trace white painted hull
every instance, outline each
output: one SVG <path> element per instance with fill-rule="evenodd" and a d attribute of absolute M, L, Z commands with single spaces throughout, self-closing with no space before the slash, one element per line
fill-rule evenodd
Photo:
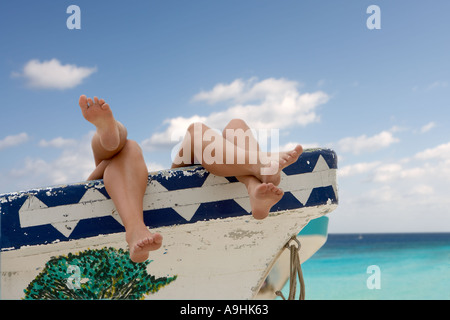
<path fill-rule="evenodd" d="M 242 217 L 200 222 L 172 227 L 163 227 L 157 230 L 164 235 L 164 244 L 160 250 L 151 253 L 148 273 L 157 276 L 177 275 L 177 280 L 158 292 L 147 297 L 151 299 L 250 299 L 254 298 L 275 261 L 283 251 L 283 247 L 290 237 L 305 226 L 309 220 L 333 210 L 337 205 L 330 205 L 319 208 L 305 208 L 272 214 L 264 220 L 259 221 L 248 217 Z M 127 248 L 123 233 L 105 235 L 62 243 L 27 247 L 12 251 L 2 252 L 2 299 L 21 299 L 24 295 L 23 289 L 40 273 L 51 256 L 67 254 L 73 252 L 105 247 Z M 303 243 L 305 250 L 309 245 Z"/>
<path fill-rule="evenodd" d="M 337 207 L 336 167 L 328 168 L 319 151 L 310 173 L 283 173 L 281 186 L 285 192 L 286 201 L 280 201 L 280 207 L 263 220 L 255 220 L 248 212 L 245 195 L 238 182 L 226 181 L 222 178 L 211 176 L 197 187 L 185 189 L 179 191 L 164 187 L 166 173 L 162 172 L 157 183 L 155 178 L 149 180 L 148 196 L 144 203 L 157 208 L 147 213 L 150 217 L 171 216 L 173 211 L 160 211 L 170 205 L 180 216 L 180 223 L 168 223 L 150 227 L 164 236 L 163 247 L 151 253 L 147 273 L 157 278 L 170 277 L 171 281 L 152 294 L 146 293 L 140 298 L 153 299 L 254 299 L 276 260 L 284 250 L 285 243 L 311 220 L 329 213 Z M 124 232 L 102 231 L 106 224 L 117 224 L 117 215 L 113 206 L 108 213 L 100 211 L 103 202 L 108 209 L 111 202 L 104 195 L 97 195 L 98 185 L 86 184 L 84 196 L 79 194 L 77 202 L 61 206 L 47 205 L 46 196 L 50 198 L 79 187 L 78 185 L 5 195 L 0 196 L 3 220 L 2 228 L 1 275 L 1 299 L 20 299 L 25 297 L 24 289 L 37 281 L 52 257 L 64 257 L 82 254 L 88 250 L 108 248 L 127 248 Z M 83 278 L 85 285 L 94 285 L 103 279 Z M 189 170 L 179 177 L 193 175 L 200 170 Z M 101 229 L 94 235 L 84 235 L 97 227 Z M 179 193 L 185 194 L 183 199 L 190 202 L 180 203 Z M 227 216 L 233 207 L 240 212 Z M 213 197 L 219 197 L 216 203 L 211 203 Z M 228 199 L 226 194 L 231 195 L 234 205 Z M 201 197 L 208 203 L 203 206 Z M 289 207 L 285 210 L 279 209 L 285 205 Z M 154 194 L 161 194 L 153 199 Z M 104 215 L 114 218 L 109 220 Z M 95 222 L 95 228 L 90 227 Z"/>

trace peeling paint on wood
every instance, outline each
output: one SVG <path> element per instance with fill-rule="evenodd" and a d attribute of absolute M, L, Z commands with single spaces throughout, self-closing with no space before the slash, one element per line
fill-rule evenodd
<path fill-rule="evenodd" d="M 148 273 L 159 277 L 176 276 L 176 280 L 146 298 L 171 299 L 251 299 L 255 296 L 275 261 L 292 235 L 296 235 L 310 220 L 326 214 L 336 208 L 338 203 L 336 178 L 337 158 L 333 151 L 325 149 L 304 152 L 296 163 L 283 170 L 280 186 L 285 192 L 283 199 L 273 207 L 269 217 L 263 220 L 254 220 L 249 211 L 249 202 L 245 187 L 233 177 L 226 178 L 214 176 L 200 166 L 150 173 L 144 204 L 144 221 L 150 228 L 163 234 L 164 242 L 161 249 L 151 253 Z M 42 270 L 52 256 L 74 254 L 89 249 L 110 247 L 126 249 L 124 230 L 117 212 L 101 180 L 37 189 L 0 195 L 1 236 L 1 298 L 22 298 L 26 287 Z"/>

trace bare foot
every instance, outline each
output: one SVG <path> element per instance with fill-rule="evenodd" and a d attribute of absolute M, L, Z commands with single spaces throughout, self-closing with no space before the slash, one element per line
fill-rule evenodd
<path fill-rule="evenodd" d="M 79 100 L 79 104 L 83 115 L 85 119 L 96 126 L 98 135 L 99 135 L 102 146 L 107 150 L 112 151 L 118 148 L 120 142 L 119 129 L 117 123 L 109 106 L 104 100 L 95 97 L 93 102 L 91 98 L 87 98 L 85 95 L 81 95 Z"/>
<path fill-rule="evenodd" d="M 133 232 L 127 232 L 126 237 L 129 247 L 130 258 L 133 262 L 138 263 L 143 262 L 147 260 L 149 255 L 149 251 L 153 251 L 159 249 L 162 244 L 162 236 L 158 233 L 152 233 L 145 227 L 139 230 L 141 231 Z"/>
<path fill-rule="evenodd" d="M 248 190 L 252 212 L 253 217 L 256 219 L 263 219 L 267 217 L 272 206 L 276 204 L 283 196 L 284 192 L 278 187 L 271 183 L 257 183 L 253 184 L 250 184 Z"/>
<path fill-rule="evenodd" d="M 262 154 L 265 158 L 263 160 L 263 164 L 259 169 L 259 173 L 256 174 L 256 177 L 262 181 L 260 182 L 273 183 L 276 187 L 280 182 L 281 178 L 280 174 L 281 170 L 292 164 L 296 162 L 303 151 L 302 145 L 298 145 L 292 150 L 275 154 L 266 155 Z"/>

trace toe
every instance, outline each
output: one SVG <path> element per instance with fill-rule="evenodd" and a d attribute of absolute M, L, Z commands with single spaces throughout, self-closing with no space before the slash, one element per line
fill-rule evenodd
<path fill-rule="evenodd" d="M 154 242 L 158 244 L 159 244 L 161 243 L 163 238 L 162 237 L 160 234 L 155 234 L 154 237 Z"/>
<path fill-rule="evenodd" d="M 135 246 L 136 249 L 141 249 L 143 246 L 142 242 L 140 241 L 136 243 Z"/>
<path fill-rule="evenodd" d="M 88 107 L 93 105 L 94 103 L 92 99 L 90 98 L 87 99 L 88 105 Z"/>
<path fill-rule="evenodd" d="M 79 99 L 79 103 L 80 107 L 84 110 L 88 107 L 88 101 L 86 96 L 85 95 L 81 95 Z"/>
<path fill-rule="evenodd" d="M 267 191 L 269 187 L 269 184 L 267 183 L 262 183 L 259 187 L 259 191 L 263 193 Z"/>

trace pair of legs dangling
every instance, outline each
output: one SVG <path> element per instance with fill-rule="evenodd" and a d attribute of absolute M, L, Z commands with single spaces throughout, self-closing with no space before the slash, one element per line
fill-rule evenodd
<path fill-rule="evenodd" d="M 83 94 L 78 101 L 84 118 L 96 126 L 96 132 L 92 139 L 92 148 L 96 167 L 87 180 L 103 179 L 107 191 L 114 203 L 126 230 L 126 238 L 129 248 L 131 261 L 142 262 L 148 259 L 149 251 L 156 250 L 162 246 L 162 236 L 157 233 L 151 233 L 144 223 L 143 218 L 143 198 L 147 187 L 148 171 L 141 149 L 135 141 L 127 139 L 127 130 L 120 122 L 116 121 L 108 104 L 102 99 L 94 97 L 94 101 Z M 192 124 L 188 129 L 172 168 L 187 166 L 194 164 L 194 158 L 202 159 L 200 154 L 213 142 L 222 139 L 224 161 L 217 163 L 200 163 L 211 173 L 218 176 L 234 176 L 247 187 L 253 216 L 257 219 L 263 219 L 268 215 L 270 208 L 278 202 L 283 196 L 283 191 L 277 187 L 280 181 L 280 170 L 297 160 L 303 148 L 299 145 L 289 152 L 282 152 L 270 156 L 275 160 L 265 165 L 258 160 L 254 163 L 248 160 L 257 154 L 256 160 L 268 155 L 258 150 L 249 150 L 250 141 L 241 146 L 235 137 L 226 139 L 226 129 L 236 130 L 241 129 L 245 132 L 250 129 L 245 122 L 235 118 L 225 127 L 222 136 L 218 133 L 213 133 L 213 139 L 200 139 L 201 143 L 194 144 L 194 134 L 198 134 L 198 127 L 202 136 L 206 132 L 212 133 L 205 124 Z M 236 161 L 225 160 L 227 150 L 232 150 Z M 277 168 L 270 174 L 266 175 L 261 173 L 270 165 Z M 189 161 L 182 160 L 183 150 L 190 150 Z M 235 158 L 239 155 L 244 155 L 245 161 L 242 165 Z M 250 134 L 247 139 L 255 139 Z"/>

